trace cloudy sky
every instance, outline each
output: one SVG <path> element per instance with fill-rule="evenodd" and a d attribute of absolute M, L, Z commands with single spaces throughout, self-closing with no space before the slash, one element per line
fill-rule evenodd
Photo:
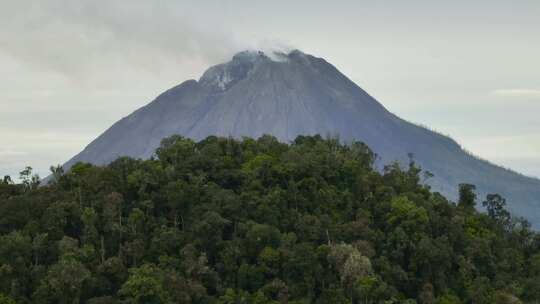
<path fill-rule="evenodd" d="M 0 0 L 0 174 L 16 176 L 25 165 L 32 165 L 41 176 L 47 175 L 49 165 L 62 163 L 81 150 L 114 122 L 150 101 L 161 92 L 187 79 L 198 78 L 208 66 L 228 60 L 235 52 L 246 49 L 299 49 L 329 61 L 393 112 L 408 120 L 425 125 L 449 135 L 475 154 L 528 175 L 540 177 L 540 1 L 536 0 L 376 1 L 353 0 L 347 1 L 177 1 L 110 0 L 104 1 L 64 0 Z"/>

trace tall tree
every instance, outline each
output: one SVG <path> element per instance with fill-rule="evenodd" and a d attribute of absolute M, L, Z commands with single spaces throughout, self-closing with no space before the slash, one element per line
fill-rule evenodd
<path fill-rule="evenodd" d="M 458 206 L 467 211 L 473 211 L 476 205 L 476 196 L 477 198 L 475 191 L 477 186 L 469 184 L 463 183 L 459 185 L 459 197 Z"/>

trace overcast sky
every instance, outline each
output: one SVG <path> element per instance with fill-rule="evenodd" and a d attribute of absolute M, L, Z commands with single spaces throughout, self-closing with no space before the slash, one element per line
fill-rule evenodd
<path fill-rule="evenodd" d="M 198 78 L 208 66 L 228 60 L 235 52 L 245 49 L 297 49 L 326 59 L 377 99 L 391 111 L 408 120 L 425 125 L 451 136 L 475 154 L 528 175 L 540 177 L 540 1 L 536 0 L 374 1 L 353 0 L 347 1 L 166 1 L 109 0 L 95 1 L 71 0 L 0 0 L 0 174 L 16 176 L 25 165 L 33 166 L 41 176 L 46 176 L 50 165 L 63 163 L 80 151 L 114 122 L 150 101 L 161 92 L 187 79 Z"/>

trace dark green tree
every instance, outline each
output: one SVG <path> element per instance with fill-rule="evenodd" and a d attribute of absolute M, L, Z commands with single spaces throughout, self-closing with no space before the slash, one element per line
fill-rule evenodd
<path fill-rule="evenodd" d="M 476 197 L 477 197 L 475 192 L 476 188 L 476 186 L 470 184 L 462 183 L 463 184 L 459 184 L 459 197 L 458 206 L 467 211 L 473 211 L 476 205 Z"/>

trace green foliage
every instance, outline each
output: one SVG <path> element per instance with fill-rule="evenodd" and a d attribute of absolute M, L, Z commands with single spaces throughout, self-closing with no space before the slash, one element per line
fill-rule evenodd
<path fill-rule="evenodd" d="M 9 297 L 2 294 L 0 294 L 0 304 L 16 304 L 15 300 L 14 300 Z"/>
<path fill-rule="evenodd" d="M 462 303 L 458 297 L 454 295 L 450 294 L 445 294 L 443 295 L 437 299 L 436 303 L 439 304 L 460 304 Z"/>
<path fill-rule="evenodd" d="M 73 257 L 63 257 L 60 261 L 50 267 L 46 275 L 38 287 L 34 295 L 35 301 L 39 303 L 79 303 L 82 292 L 83 284 L 86 280 L 90 278 L 91 273 L 83 264 Z"/>
<path fill-rule="evenodd" d="M 488 194 L 485 201 L 484 200 L 483 205 L 486 209 L 489 216 L 494 219 L 502 223 L 502 224 L 506 224 L 509 222 L 511 217 L 509 213 L 505 208 L 506 204 L 506 200 L 498 194 Z"/>
<path fill-rule="evenodd" d="M 476 204 L 476 196 L 475 192 L 474 192 L 476 188 L 474 185 L 464 183 L 459 185 L 459 200 L 458 205 L 464 209 L 470 211 L 474 210 L 474 208 Z"/>
<path fill-rule="evenodd" d="M 156 303 L 167 303 L 169 296 L 164 286 L 165 276 L 162 270 L 151 264 L 146 264 L 140 267 L 130 269 L 130 274 L 127 280 L 123 285 L 119 293 L 123 297 L 127 300 L 127 303 L 149 304 Z"/>
<path fill-rule="evenodd" d="M 319 136 L 301 136 L 288 146 L 269 136 L 241 140 L 213 137 L 197 142 L 174 135 L 164 141 L 153 159 L 135 160 L 123 157 L 102 168 L 79 162 L 68 173 L 54 166 L 50 185 L 39 187 L 39 179 L 29 167 L 21 172 L 21 183 L 16 184 L 7 176 L 0 183 L 0 303 L 94 303 L 300 304 L 419 303 L 425 304 L 496 303 L 533 303 L 540 300 L 540 238 L 523 219 L 512 218 L 505 208 L 506 201 L 499 195 L 489 194 L 483 203 L 488 213 L 475 212 L 476 197 L 474 185 L 462 184 L 457 205 L 422 184 L 420 180 L 430 178 L 416 166 L 411 155 L 409 166 L 403 169 L 398 163 L 387 165 L 381 173 L 372 166 L 376 156 L 362 143 L 341 144 L 335 139 L 324 139 Z"/>

